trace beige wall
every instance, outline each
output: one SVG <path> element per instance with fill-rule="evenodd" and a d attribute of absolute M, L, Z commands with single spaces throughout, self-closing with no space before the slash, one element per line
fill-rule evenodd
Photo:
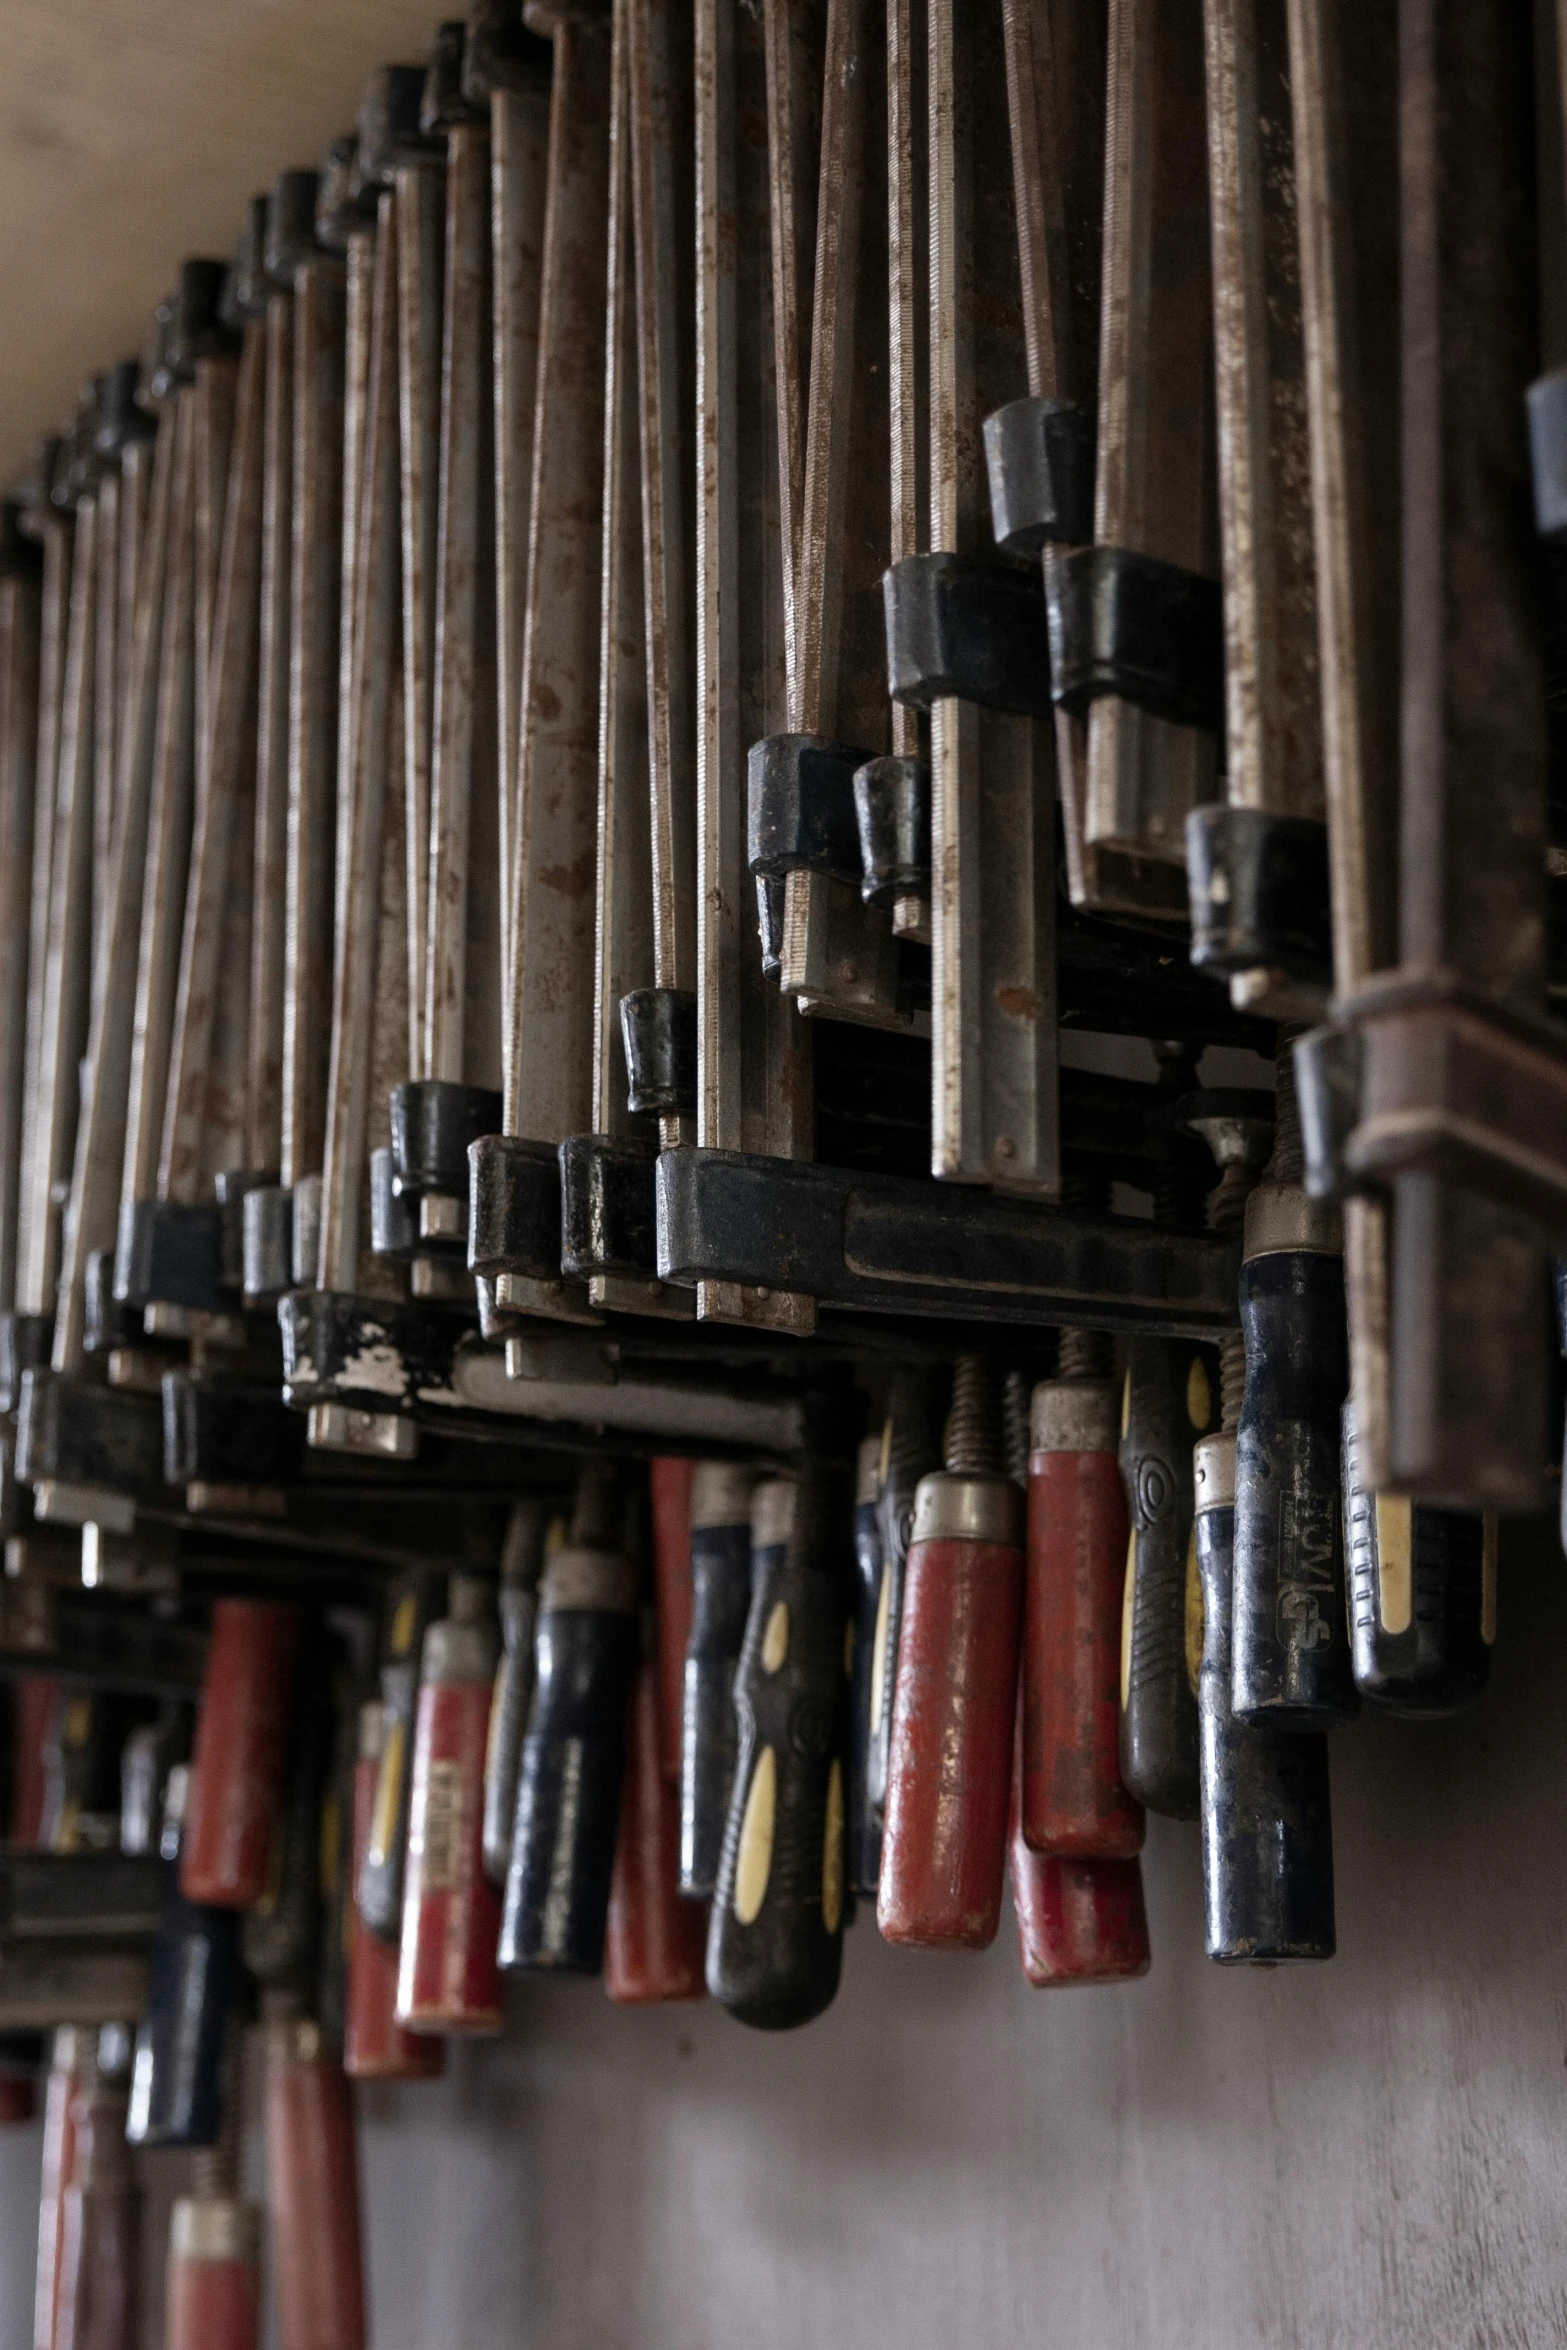
<path fill-rule="evenodd" d="M 429 0 L 0 0 L 0 486 L 21 470 L 34 435 L 70 412 L 83 374 L 141 346 L 149 312 L 184 254 L 231 250 L 246 200 L 287 166 L 313 162 L 330 136 L 350 126 L 367 70 L 387 58 L 420 55 L 441 9 Z"/>

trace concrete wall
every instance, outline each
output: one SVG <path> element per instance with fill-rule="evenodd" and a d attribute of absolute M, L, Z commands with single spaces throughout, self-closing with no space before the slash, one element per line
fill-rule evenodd
<path fill-rule="evenodd" d="M 1020 1979 L 1009 1925 L 983 1958 L 894 1953 L 864 1918 L 851 1933 L 840 1999 L 815 2027 L 776 2040 L 745 2032 L 711 2007 L 616 2013 L 593 1985 L 526 1987 L 503 2045 L 458 2050 L 445 2082 L 365 2096 L 363 2144 L 376 2350 L 792 2350 L 802 2342 L 1006 2350 L 1541 2350 L 1567 2339 L 1567 1910 L 1563 1889 L 1567 1581 L 1552 1531 L 1541 1527 L 1505 1546 L 1495 1687 L 1471 1719 L 1419 1729 L 1367 1719 L 1334 1747 L 1340 1956 L 1325 1969 L 1236 1976 L 1203 1960 L 1196 1831 L 1154 1822 L 1145 1865 L 1155 1960 L 1146 1982 L 1113 1991 L 1038 1994 Z M 25 2350 L 37 2151 L 31 2132 L 0 2141 L 0 2350 Z"/>

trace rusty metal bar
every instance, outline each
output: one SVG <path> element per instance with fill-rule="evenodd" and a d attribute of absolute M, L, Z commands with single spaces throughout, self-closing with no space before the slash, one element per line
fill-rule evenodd
<path fill-rule="evenodd" d="M 254 879 L 247 1058 L 245 1164 L 275 1176 L 281 1163 L 288 838 L 289 661 L 292 548 L 295 300 L 290 273 L 280 283 L 267 266 L 265 287 L 262 487 L 257 702 L 256 799 L 252 862 Z"/>
<path fill-rule="evenodd" d="M 809 1158 L 812 1147 L 812 1055 L 808 1024 L 761 972 L 753 885 L 747 864 L 746 759 L 750 745 L 784 723 L 785 624 L 773 581 L 790 577 L 780 505 L 779 406 L 768 381 L 775 361 L 768 172 L 746 127 L 767 104 L 769 86 L 764 36 L 754 17 L 719 0 L 699 0 L 696 8 L 697 314 L 699 513 L 697 544 L 698 684 L 698 1146 Z M 815 1302 L 801 1295 L 702 1281 L 697 1288 L 698 1319 L 747 1323 L 804 1336 L 814 1328 Z"/>
<path fill-rule="evenodd" d="M 0 505 L 0 1314 L 15 1311 L 19 1196 L 22 1168 L 32 850 L 36 808 L 42 563 L 38 549 L 21 534 L 17 505 Z"/>

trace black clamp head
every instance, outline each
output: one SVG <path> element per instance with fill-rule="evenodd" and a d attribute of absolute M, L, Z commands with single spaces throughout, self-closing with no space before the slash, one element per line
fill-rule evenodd
<path fill-rule="evenodd" d="M 142 367 L 136 359 L 123 359 L 106 371 L 101 379 L 95 440 L 100 458 L 113 464 L 129 445 L 153 438 L 157 425 L 142 402 Z"/>
<path fill-rule="evenodd" d="M 752 745 L 748 758 L 748 865 L 754 877 L 782 881 L 790 871 L 801 869 L 829 874 L 859 886 L 861 875 L 859 841 L 855 818 L 854 776 L 866 753 L 817 735 L 781 733 Z"/>
<path fill-rule="evenodd" d="M 861 896 L 868 905 L 889 905 L 905 895 L 928 896 L 931 884 L 931 819 L 930 772 L 927 760 L 884 755 L 863 763 L 853 775 L 854 805 L 862 873 Z"/>
<path fill-rule="evenodd" d="M 896 702 L 927 710 L 936 700 L 953 697 L 988 707 L 1035 716 L 1052 714 L 1050 651 L 1042 584 L 1037 570 L 996 561 L 981 563 L 940 551 L 906 558 L 883 574 L 889 694 Z"/>
<path fill-rule="evenodd" d="M 456 128 L 488 120 L 488 105 L 468 95 L 464 64 L 469 29 L 461 20 L 447 20 L 440 25 L 431 39 L 420 108 L 420 128 L 428 138 L 435 139 Z"/>
<path fill-rule="evenodd" d="M 41 549 L 24 528 L 25 509 L 19 494 L 0 499 L 0 579 L 35 577 L 42 568 Z"/>
<path fill-rule="evenodd" d="M 14 492 L 23 530 L 34 539 L 40 539 L 54 505 L 54 483 L 67 454 L 65 444 L 60 434 L 43 435 L 34 442 L 29 463 Z"/>
<path fill-rule="evenodd" d="M 66 489 L 71 504 L 90 495 L 107 470 L 97 451 L 96 434 L 103 378 L 96 374 L 84 382 L 79 395 L 77 412 L 69 438 L 69 453 L 66 469 Z"/>
<path fill-rule="evenodd" d="M 985 419 L 983 430 L 994 534 L 997 544 L 1013 554 L 1032 554 L 1050 542 L 1081 546 L 1093 538 L 1095 420 L 1092 412 L 1059 399 L 1028 398 L 1011 402 Z"/>
<path fill-rule="evenodd" d="M 241 332 L 247 322 L 264 318 L 271 289 L 265 263 L 269 204 L 269 197 L 263 193 L 252 198 L 227 276 L 220 306 L 224 323 L 235 333 Z"/>
<path fill-rule="evenodd" d="M 1325 992 L 1332 984 L 1332 949 L 1326 824 L 1319 820 L 1218 804 L 1195 808 L 1187 818 L 1186 847 L 1194 965 L 1222 976 L 1261 968 L 1286 972 L 1293 980 Z"/>
<path fill-rule="evenodd" d="M 1218 581 L 1130 549 L 1098 544 L 1081 548 L 1053 567 L 1048 581 L 1050 654 L 1056 702 L 1080 715 L 1096 697 L 1115 696 L 1174 722 L 1218 734 L 1224 723 L 1224 671 L 1222 595 Z"/>
<path fill-rule="evenodd" d="M 321 250 L 315 226 L 321 176 L 314 170 L 296 168 L 280 173 L 268 198 L 263 263 L 269 281 L 278 290 L 291 290 L 297 269 Z"/>
<path fill-rule="evenodd" d="M 174 299 L 165 354 L 165 366 L 173 382 L 193 381 L 199 360 L 222 355 L 232 350 L 235 340 L 220 314 L 227 265 L 208 258 L 192 258 L 182 263 Z"/>
<path fill-rule="evenodd" d="M 331 251 L 344 253 L 352 235 L 373 225 L 377 209 L 374 185 L 367 185 L 359 169 L 359 142 L 357 136 L 341 136 L 330 143 L 322 158 L 315 211 L 315 231 L 318 242 Z"/>
<path fill-rule="evenodd" d="M 388 185 L 399 168 L 437 164 L 441 159 L 440 146 L 421 128 L 421 107 L 425 81 L 424 67 L 396 62 L 378 67 L 366 84 L 358 115 L 358 174 L 365 187 Z"/>
<path fill-rule="evenodd" d="M 524 27 L 521 0 L 472 0 L 462 66 L 464 96 L 474 105 L 485 105 L 494 92 L 547 89 L 552 75 L 553 43 Z"/>
<path fill-rule="evenodd" d="M 634 1115 L 695 1116 L 697 1103 L 697 999 L 693 992 L 667 988 L 648 988 L 629 992 L 620 999 L 619 1012 L 628 1079 L 628 1110 Z"/>

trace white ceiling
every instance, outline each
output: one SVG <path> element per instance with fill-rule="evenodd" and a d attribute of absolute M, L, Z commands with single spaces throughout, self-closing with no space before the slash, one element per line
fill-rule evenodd
<path fill-rule="evenodd" d="M 462 12 L 437 0 L 0 0 L 0 485 L 22 470 L 33 436 L 71 412 L 78 383 L 92 369 L 141 348 L 149 313 L 182 255 L 231 250 L 248 196 L 266 187 L 281 168 L 315 162 L 329 137 L 351 126 L 363 80 L 375 64 L 395 57 L 421 57 L 439 15 Z"/>

